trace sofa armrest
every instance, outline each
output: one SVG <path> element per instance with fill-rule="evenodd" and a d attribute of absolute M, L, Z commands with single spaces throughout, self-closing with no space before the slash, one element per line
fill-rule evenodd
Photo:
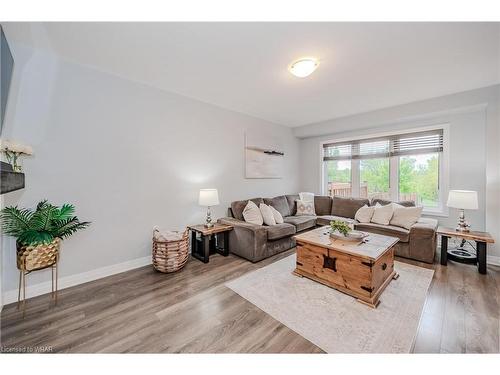
<path fill-rule="evenodd" d="M 235 218 L 225 217 L 217 220 L 222 224 L 232 225 L 234 229 L 229 232 L 229 251 L 253 262 L 260 260 L 265 252 L 267 244 L 267 231 L 266 227 L 249 223 Z"/>
<path fill-rule="evenodd" d="M 436 219 L 428 218 L 420 218 L 410 229 L 410 238 L 413 234 L 414 237 L 434 237 L 438 226 L 438 222 Z"/>
<path fill-rule="evenodd" d="M 219 223 L 224 224 L 231 225 L 236 228 L 236 227 L 245 229 L 256 233 L 259 232 L 263 232 L 267 234 L 267 231 L 265 227 L 261 225 L 258 225 L 250 223 L 230 217 L 219 218 L 218 221 Z"/>
<path fill-rule="evenodd" d="M 413 225 L 410 229 L 409 240 L 409 248 L 410 258 L 420 260 L 429 263 L 433 263 L 437 246 L 436 233 L 438 222 L 436 219 L 428 218 L 420 218 L 418 222 Z"/>

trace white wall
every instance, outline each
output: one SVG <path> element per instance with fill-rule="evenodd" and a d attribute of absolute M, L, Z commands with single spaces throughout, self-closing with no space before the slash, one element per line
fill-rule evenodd
<path fill-rule="evenodd" d="M 398 130 L 447 123 L 450 129 L 449 156 L 449 189 L 464 189 L 477 190 L 479 194 L 479 210 L 466 212 L 475 229 L 488 231 L 500 242 L 500 209 L 499 168 L 500 164 L 498 148 L 498 129 L 500 121 L 498 111 L 500 85 L 485 88 L 361 114 L 296 128 L 294 133 L 300 138 L 301 172 L 301 190 L 320 192 L 320 142 L 371 134 L 383 131 Z M 450 208 L 449 217 L 438 217 L 441 224 L 455 226 L 457 211 Z M 500 246 L 494 245 L 489 247 L 489 255 L 500 257 Z"/>
<path fill-rule="evenodd" d="M 75 275 L 139 258 L 150 256 L 152 227 L 156 225 L 171 230 L 182 230 L 186 225 L 204 222 L 205 209 L 196 205 L 199 188 L 218 188 L 221 204 L 213 210 L 215 217 L 225 216 L 230 201 L 258 196 L 271 196 L 298 191 L 298 141 L 287 128 L 123 79 L 33 51 L 18 45 L 12 45 L 17 64 L 14 78 L 11 103 L 2 137 L 15 139 L 32 145 L 36 154 L 25 161 L 26 189 L 4 195 L 4 205 L 33 206 L 44 197 L 57 204 L 68 202 L 75 204 L 80 219 L 93 221 L 91 227 L 64 241 L 60 265 L 60 278 L 70 280 Z M 284 146 L 285 162 L 284 179 L 244 179 L 244 134 L 247 129 L 257 129 L 281 138 Z M 8 295 L 6 302 L 10 302 L 17 284 L 14 241 L 3 239 L 3 289 Z M 38 290 L 33 285 L 50 280 L 50 272 L 40 271 L 28 277 L 28 292 Z"/>

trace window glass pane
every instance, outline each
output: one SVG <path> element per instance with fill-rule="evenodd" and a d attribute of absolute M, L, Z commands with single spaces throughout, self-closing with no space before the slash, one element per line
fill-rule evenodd
<path fill-rule="evenodd" d="M 351 163 L 350 159 L 345 161 L 329 161 L 325 162 L 327 166 L 328 190 L 328 195 L 332 196 L 337 195 L 335 196 L 352 197 L 351 180 Z"/>
<path fill-rule="evenodd" d="M 421 154 L 417 155 L 401 156 L 399 160 L 399 200 L 413 200 L 419 205 L 426 207 L 433 208 L 439 207 L 439 153 L 430 153 L 428 154 Z"/>
<path fill-rule="evenodd" d="M 377 159 L 366 159 L 360 160 L 360 197 L 365 198 L 373 198 L 390 199 L 389 184 L 389 158 L 379 158 Z"/>

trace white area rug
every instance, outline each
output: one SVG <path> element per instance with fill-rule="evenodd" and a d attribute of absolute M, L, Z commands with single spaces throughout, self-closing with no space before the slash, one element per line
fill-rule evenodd
<path fill-rule="evenodd" d="M 411 351 L 416 334 L 421 314 L 434 271 L 395 261 L 395 269 L 401 276 L 396 280 L 392 280 L 381 296 L 381 303 L 376 310 L 356 301 L 354 298 L 306 278 L 301 278 L 291 274 L 295 267 L 295 254 L 286 258 L 229 282 L 225 285 L 285 325 L 328 353 L 407 353 Z"/>

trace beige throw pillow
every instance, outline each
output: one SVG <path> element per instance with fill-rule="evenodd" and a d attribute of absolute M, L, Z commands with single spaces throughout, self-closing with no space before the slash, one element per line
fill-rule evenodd
<path fill-rule="evenodd" d="M 276 221 L 275 221 L 273 213 L 270 207 L 270 206 L 267 205 L 263 203 L 262 202 L 259 206 L 260 211 L 263 219 L 264 224 L 269 226 L 276 225 Z"/>
<path fill-rule="evenodd" d="M 273 214 L 276 224 L 280 224 L 284 223 L 284 220 L 280 212 L 273 207 L 274 206 L 269 206 Z"/>
<path fill-rule="evenodd" d="M 245 221 L 252 224 L 261 225 L 263 224 L 263 218 L 260 210 L 258 206 L 253 202 L 249 200 L 243 211 L 243 217 Z"/>
<path fill-rule="evenodd" d="M 423 207 L 404 207 L 398 204 L 393 204 L 393 215 L 390 224 L 396 226 L 405 228 L 409 230 L 420 218 L 422 213 Z"/>
<path fill-rule="evenodd" d="M 356 220 L 361 223 L 368 223 L 371 221 L 375 208 L 376 207 L 371 207 L 367 205 L 365 205 L 359 209 L 358 210 L 355 215 L 355 220 Z"/>
<path fill-rule="evenodd" d="M 297 211 L 295 215 L 295 216 L 310 215 L 315 215 L 314 202 L 305 202 L 301 200 L 297 200 Z"/>
<path fill-rule="evenodd" d="M 304 202 L 313 202 L 314 204 L 314 193 L 306 192 L 300 192 L 299 195 L 299 199 Z"/>
<path fill-rule="evenodd" d="M 374 223 L 384 225 L 389 225 L 390 222 L 393 215 L 393 211 L 394 209 L 392 204 L 387 204 L 389 205 L 381 206 L 378 202 L 374 208 L 373 217 L 372 215 L 371 222 Z"/>

